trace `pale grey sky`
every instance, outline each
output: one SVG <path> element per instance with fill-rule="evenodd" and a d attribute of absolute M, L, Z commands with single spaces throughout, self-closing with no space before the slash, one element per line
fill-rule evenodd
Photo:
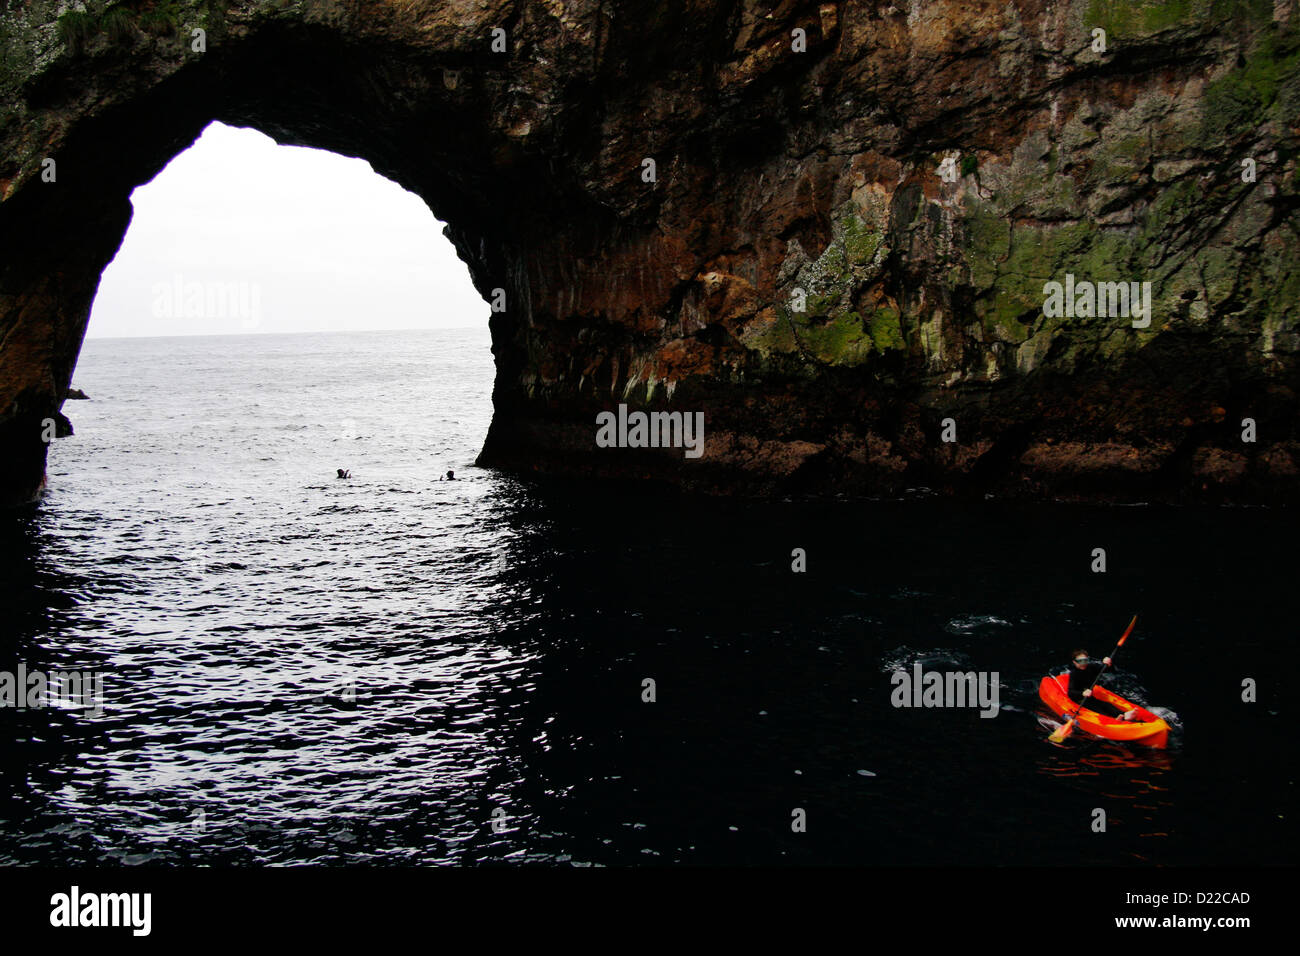
<path fill-rule="evenodd" d="M 281 146 L 262 133 L 212 123 L 192 147 L 176 157 L 156 178 L 133 192 L 134 217 L 119 253 L 103 273 L 87 333 L 91 337 L 462 327 L 486 323 L 490 310 L 471 285 L 467 269 L 441 232 L 442 226 L 419 198 L 373 172 L 366 162 L 318 150 Z"/>

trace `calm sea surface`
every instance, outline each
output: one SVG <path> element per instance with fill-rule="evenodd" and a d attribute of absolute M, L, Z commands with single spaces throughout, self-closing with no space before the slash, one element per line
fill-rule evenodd
<path fill-rule="evenodd" d="M 448 331 L 88 341 L 74 379 L 92 398 L 64 406 L 77 431 L 50 453 L 50 492 L 36 508 L 0 515 L 0 671 L 79 669 L 103 674 L 104 709 L 0 707 L 0 864 L 419 864 L 529 862 L 572 864 L 1094 864 L 1293 863 L 1296 718 L 1288 667 L 1295 651 L 1296 515 L 1264 509 L 1095 508 L 938 500 L 783 502 L 678 498 L 579 484 L 528 483 L 472 466 L 489 423 L 492 364 L 486 329 Z M 1036 683 L 1078 644 L 1105 655 L 1135 612 L 1140 615 L 1111 687 L 1166 714 L 1176 729 L 1167 751 L 1136 750 L 1075 734 L 1064 748 L 1045 743 Z M 890 672 L 919 662 L 927 669 L 997 672 L 1000 710 L 893 708 Z M 807 550 L 807 573 L 791 573 L 791 549 Z M 1090 572 L 1093 548 L 1106 548 L 1108 572 Z M 1242 702 L 1244 679 L 1257 681 L 1258 702 Z M 1106 833 L 1091 830 L 1096 807 L 1107 811 Z M 806 814 L 807 832 L 791 831 L 796 807 Z"/>

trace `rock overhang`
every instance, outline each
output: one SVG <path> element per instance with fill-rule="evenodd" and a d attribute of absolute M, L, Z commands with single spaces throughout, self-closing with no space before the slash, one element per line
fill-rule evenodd
<path fill-rule="evenodd" d="M 1116 498 L 1293 500 L 1297 489 L 1297 250 L 1292 221 L 1297 204 L 1297 13 L 1284 5 L 1187 3 L 689 4 L 662 11 L 599 3 L 118 3 L 134 20 L 71 43 L 55 3 L 33 3 L 3 19 L 5 108 L 0 196 L 0 443 L 12 453 L 5 498 L 29 497 L 43 477 L 45 446 L 34 436 L 64 399 L 99 276 L 129 224 L 129 196 L 215 119 L 360 158 L 426 200 L 447 229 L 481 294 L 505 300 L 491 322 L 498 373 L 483 463 L 524 470 L 648 477 L 706 491 L 895 493 L 913 484 L 955 491 Z M 620 405 L 705 414 L 708 450 L 700 459 L 596 445 L 596 416 Z M 1071 276 L 1153 283 L 1152 326 L 1045 314 L 1044 286 Z M 59 163 L 55 183 L 40 180 L 45 159 Z M 1256 423 L 1256 442 L 1242 442 L 1244 420 Z"/>

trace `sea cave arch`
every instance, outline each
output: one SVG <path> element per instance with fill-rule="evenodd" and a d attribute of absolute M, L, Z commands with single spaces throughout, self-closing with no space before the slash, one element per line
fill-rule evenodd
<path fill-rule="evenodd" d="M 120 246 L 131 220 L 130 194 L 190 145 L 212 121 L 259 130 L 282 144 L 307 146 L 366 160 L 376 172 L 421 197 L 441 221 L 484 299 L 507 305 L 496 314 L 494 336 L 505 341 L 529 306 L 529 278 L 568 254 L 582 255 L 611 220 L 611 212 L 579 187 L 561 158 L 572 121 L 507 90 L 520 79 L 490 47 L 491 30 L 510 13 L 504 6 L 474 11 L 478 19 L 455 7 L 376 25 L 358 11 L 332 17 L 255 17 L 241 23 L 214 4 L 185 4 L 182 24 L 161 36 L 142 28 L 116 35 L 95 28 L 75 43 L 62 38 L 54 4 L 46 4 L 53 57 L 21 87 L 25 108 L 51 141 L 8 160 L 0 209 L 0 326 L 5 330 L 0 365 L 0 445 L 12 456 L 0 479 L 0 495 L 8 502 L 28 500 L 42 487 L 48 427 L 66 396 L 101 274 Z M 185 30 L 191 22 L 206 26 L 201 52 Z M 577 220 L 583 229 L 566 231 L 557 250 L 555 223 Z M 540 149 L 525 142 L 527 133 L 549 145 Z M 498 351 L 498 367 L 510 367 L 510 357 Z"/>
<path fill-rule="evenodd" d="M 647 2 L 480 0 L 33 0 L 0 13 L 0 377 L 0 500 L 29 501 L 44 482 L 45 431 L 67 392 L 98 280 L 128 228 L 131 194 L 214 121 L 260 130 L 278 141 L 358 157 L 430 205 L 486 300 L 493 301 L 494 417 L 480 462 L 525 470 L 647 478 L 718 490 L 896 493 L 906 488 L 1110 498 L 1295 498 L 1300 492 L 1300 352 L 1297 129 L 1300 4 L 1162 3 L 835 0 Z M 1098 280 L 1150 281 L 1159 322 L 1058 321 L 1043 311 L 1043 284 L 1090 269 Z M 676 448 L 594 447 L 595 415 L 623 405 L 705 414 L 703 454 L 689 459 Z M 1242 442 L 1247 417 L 1260 438 Z M 1255 162 L 1247 182 L 1237 159 Z"/>

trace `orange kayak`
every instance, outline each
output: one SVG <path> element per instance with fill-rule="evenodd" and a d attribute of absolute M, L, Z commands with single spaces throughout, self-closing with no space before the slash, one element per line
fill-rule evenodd
<path fill-rule="evenodd" d="M 1093 689 L 1093 696 L 1098 700 L 1112 704 L 1123 711 L 1136 711 L 1137 717 L 1130 721 L 1105 716 L 1084 708 L 1079 709 L 1076 720 L 1076 727 L 1103 738 L 1161 748 L 1167 745 L 1169 726 L 1160 716 L 1130 702 L 1097 684 Z M 1077 704 L 1068 697 L 1069 672 L 1058 675 L 1043 677 L 1040 683 L 1040 697 L 1058 716 L 1065 717 L 1074 712 Z"/>

